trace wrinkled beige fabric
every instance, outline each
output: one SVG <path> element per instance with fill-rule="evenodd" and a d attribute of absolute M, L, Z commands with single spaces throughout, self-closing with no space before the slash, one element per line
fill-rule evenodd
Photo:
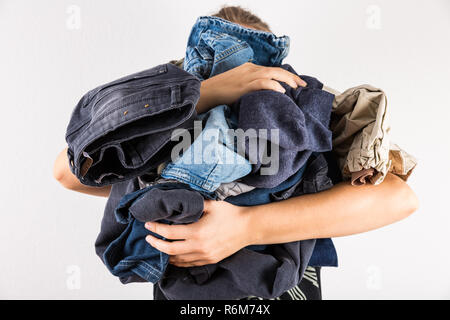
<path fill-rule="evenodd" d="M 382 178 L 386 175 L 390 166 L 389 155 L 389 129 L 386 109 L 387 103 L 386 96 L 383 91 L 369 85 L 361 85 L 347 90 L 340 94 L 335 96 L 333 103 L 332 113 L 330 127 L 333 133 L 333 148 L 339 159 L 341 170 L 347 178 L 350 178 L 351 174 L 363 170 L 372 168 L 381 174 Z M 378 184 L 382 179 L 378 179 Z"/>
<path fill-rule="evenodd" d="M 332 112 L 330 127 L 333 133 L 333 149 L 338 159 L 344 178 L 351 179 L 353 185 L 364 184 L 366 180 L 373 184 L 378 184 L 382 182 L 389 171 L 407 180 L 417 163 L 415 158 L 390 141 L 390 127 L 387 109 L 387 97 L 382 90 L 369 85 L 361 85 L 346 90 L 342 93 L 325 86 L 323 89 L 335 95 Z"/>
<path fill-rule="evenodd" d="M 403 150 L 397 145 L 391 142 L 390 153 L 390 159 L 392 164 L 390 170 L 394 174 L 398 176 L 404 180 L 407 181 L 413 170 L 417 166 L 417 161 L 414 157 Z"/>

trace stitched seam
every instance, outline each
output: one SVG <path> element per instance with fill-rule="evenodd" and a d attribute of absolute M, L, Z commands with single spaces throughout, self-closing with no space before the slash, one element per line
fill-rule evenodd
<path fill-rule="evenodd" d="M 182 121 L 180 121 L 173 126 L 172 128 L 174 128 L 181 124 L 182 123 L 186 122 L 192 115 L 194 111 L 195 108 L 193 108 L 189 115 L 185 117 Z M 155 155 L 166 143 L 166 141 L 163 141 L 155 150 Z M 187 104 L 182 106 L 187 106 L 191 104 L 194 104 L 194 102 L 190 100 L 186 100 Z M 86 146 L 90 144 L 92 142 L 89 142 L 84 145 L 83 146 L 80 150 L 85 150 Z M 125 125 L 132 122 L 134 120 L 131 120 L 127 122 L 122 124 L 123 125 Z M 158 114 L 162 113 L 161 112 L 157 112 L 159 113 L 152 114 L 152 116 Z M 116 127 L 116 129 L 112 129 L 107 132 L 110 132 L 117 129 Z M 147 116 L 142 116 L 138 119 L 143 118 Z M 166 109 L 165 111 L 161 111 L 163 112 L 167 111 Z M 142 172 L 145 171 L 144 169 Z"/>
<path fill-rule="evenodd" d="M 107 116 L 115 112 L 127 107 L 128 106 L 123 106 L 116 108 L 107 112 L 103 114 L 97 118 L 93 118 L 87 121 L 76 130 L 68 135 L 67 134 L 67 138 L 71 136 L 80 129 L 87 124 L 92 123 L 92 121 L 99 121 L 103 119 Z M 129 105 L 134 104 L 140 102 L 145 102 L 150 101 L 154 98 L 164 97 L 168 97 L 169 98 L 167 94 L 160 94 L 162 95 L 153 96 L 148 98 L 142 99 L 134 100 L 126 104 Z M 149 114 L 150 115 L 156 115 L 166 111 L 169 111 L 169 109 L 159 110 L 158 112 Z M 191 79 L 177 83 L 180 84 L 187 84 L 193 80 Z M 171 105 L 171 108 L 175 108 L 181 105 L 181 103 L 177 104 L 175 104 Z M 164 87 L 163 86 L 157 89 L 162 89 L 164 88 L 169 89 L 173 86 L 171 84 L 170 86 Z M 167 100 L 171 100 L 171 98 Z"/>
<path fill-rule="evenodd" d="M 248 44 L 247 46 L 244 46 L 239 44 L 226 50 L 218 55 L 217 56 L 216 63 L 218 63 L 226 58 L 239 51 L 244 49 L 248 48 Z"/>
<path fill-rule="evenodd" d="M 170 168 L 168 169 L 169 173 L 165 173 L 163 172 L 162 176 L 165 178 L 171 178 L 194 184 L 195 185 L 200 188 L 208 190 L 213 187 L 213 184 L 210 182 L 201 177 L 197 176 L 189 171 L 189 170 L 177 168 Z"/>
<path fill-rule="evenodd" d="M 149 273 L 156 276 L 161 276 L 162 274 L 162 272 L 152 266 L 144 261 L 128 260 L 122 260 L 124 261 L 120 261 L 117 265 L 120 266 L 122 265 L 127 266 L 132 265 L 136 265 L 136 267 L 140 267 L 144 269 Z"/>

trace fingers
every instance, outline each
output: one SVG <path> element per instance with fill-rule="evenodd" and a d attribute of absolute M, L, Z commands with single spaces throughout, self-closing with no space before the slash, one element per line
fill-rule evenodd
<path fill-rule="evenodd" d="M 179 241 L 169 242 L 155 237 L 151 235 L 148 235 L 145 240 L 152 246 L 158 250 L 165 253 L 169 255 L 180 255 L 195 252 L 195 246 L 189 241 L 183 241 L 185 240 Z"/>
<path fill-rule="evenodd" d="M 303 87 L 307 85 L 305 81 L 303 80 L 298 76 L 288 71 L 281 68 L 275 67 L 269 67 L 268 75 L 269 75 L 271 79 L 284 82 L 293 88 L 297 88 L 299 86 L 303 86 Z"/>
<path fill-rule="evenodd" d="M 285 93 L 286 91 L 280 83 L 276 81 L 269 79 L 265 79 L 261 78 L 253 81 L 249 83 L 249 88 L 251 91 L 264 90 L 271 90 L 276 91 L 281 93 Z"/>
<path fill-rule="evenodd" d="M 283 82 L 287 84 L 293 88 L 298 88 L 298 86 L 305 86 L 308 84 L 298 76 L 288 71 L 281 68 L 275 67 L 266 67 L 256 66 L 260 69 L 254 72 L 254 80 L 249 83 L 249 91 L 264 90 L 273 90 L 281 93 L 285 93 L 285 89 L 283 87 L 279 82 Z"/>
<path fill-rule="evenodd" d="M 168 225 L 160 223 L 154 222 L 148 222 L 144 225 L 146 229 L 163 237 L 167 239 L 176 240 L 186 239 L 190 237 L 194 233 L 192 225 Z"/>
<path fill-rule="evenodd" d="M 307 86 L 307 82 L 300 78 L 301 77 L 296 76 L 297 78 L 297 82 L 299 85 L 300 86 L 305 87 Z"/>

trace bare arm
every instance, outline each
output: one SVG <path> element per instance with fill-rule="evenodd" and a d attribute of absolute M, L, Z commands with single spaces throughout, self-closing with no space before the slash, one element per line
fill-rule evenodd
<path fill-rule="evenodd" d="M 418 201 L 415 195 L 406 183 L 396 176 L 389 174 L 381 185 L 352 186 L 348 183 L 341 183 L 326 191 L 315 194 L 305 195 L 277 203 L 273 203 L 249 209 L 247 214 L 252 230 L 249 242 L 256 244 L 271 243 L 284 243 L 299 240 L 345 236 L 365 232 L 391 224 L 405 218 L 416 210 L 418 206 Z M 273 216 L 276 211 L 276 218 Z"/>
<path fill-rule="evenodd" d="M 203 265 L 217 262 L 229 256 L 247 245 L 282 243 L 307 239 L 345 236 L 364 232 L 385 226 L 405 218 L 417 209 L 418 201 L 414 193 L 405 182 L 390 173 L 381 185 L 352 186 L 347 182 L 341 183 L 326 191 L 315 194 L 305 195 L 274 203 L 251 207 L 239 207 L 225 202 L 205 201 L 205 215 L 196 223 L 189 225 L 170 226 L 158 223 L 147 223 L 146 228 L 168 239 L 186 239 L 183 241 L 169 242 L 158 239 L 149 235 L 146 240 L 158 249 L 171 255 L 171 263 L 182 267 Z"/>
<path fill-rule="evenodd" d="M 91 195 L 104 197 L 108 197 L 110 192 L 111 186 L 99 187 L 93 187 L 87 186 L 82 184 L 74 174 L 70 171 L 67 155 L 67 149 L 63 149 L 58 155 L 56 160 L 54 164 L 53 174 L 55 179 L 64 187 L 70 190 L 79 192 Z"/>

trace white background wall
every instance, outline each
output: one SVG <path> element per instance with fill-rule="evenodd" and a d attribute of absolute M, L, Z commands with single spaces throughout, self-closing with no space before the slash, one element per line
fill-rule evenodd
<path fill-rule="evenodd" d="M 183 56 L 188 35 L 196 17 L 214 12 L 224 1 L 89 1 L 85 0 L 59 1 L 0 1 L 0 135 L 1 139 L 0 176 L 0 298 L 87 299 L 152 299 L 152 290 L 149 284 L 123 285 L 107 271 L 95 254 L 93 244 L 98 233 L 105 200 L 65 191 L 52 179 L 52 166 L 57 153 L 65 147 L 64 134 L 71 111 L 81 96 L 91 88 L 119 77 Z M 264 1 L 228 1 L 248 7 L 267 21 L 278 35 L 286 34 L 291 37 L 291 53 L 285 61 L 293 65 L 298 72 L 314 76 L 340 91 L 358 84 L 369 83 L 384 89 L 388 93 L 394 140 L 419 159 L 420 164 L 409 181 L 421 200 L 420 210 L 405 221 L 369 233 L 334 240 L 339 252 L 340 268 L 323 270 L 323 294 L 325 299 L 415 299 L 450 299 L 449 202 L 450 58 L 450 0 L 413 1 L 355 1 L 294 1 L 290 0 Z"/>

